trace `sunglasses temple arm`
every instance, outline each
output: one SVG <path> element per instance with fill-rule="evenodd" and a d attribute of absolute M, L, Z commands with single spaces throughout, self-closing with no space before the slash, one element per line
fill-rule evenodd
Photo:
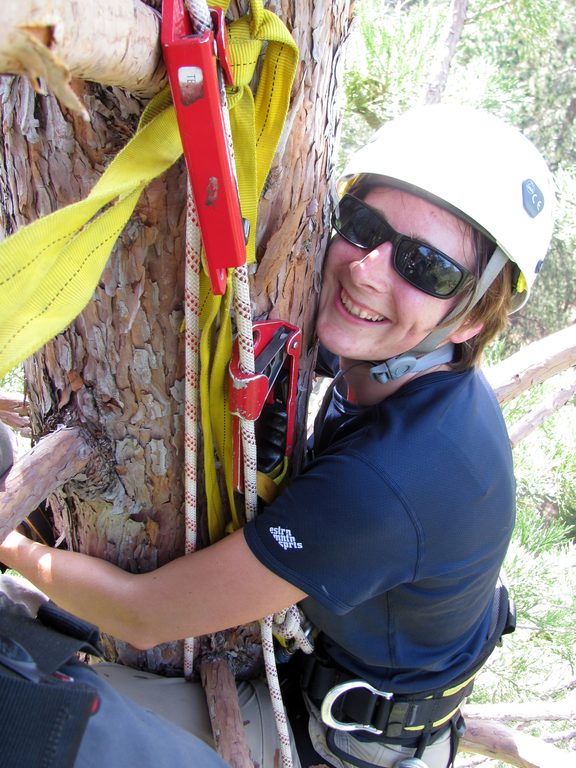
<path fill-rule="evenodd" d="M 480 300 L 506 264 L 508 258 L 501 249 L 497 246 L 484 271 L 478 280 L 471 299 L 466 298 L 459 302 L 453 310 L 446 317 L 441 328 L 431 332 L 422 342 L 408 352 L 412 355 L 419 355 L 428 353 L 436 349 L 452 332 L 462 321 L 461 312 L 471 310 Z"/>

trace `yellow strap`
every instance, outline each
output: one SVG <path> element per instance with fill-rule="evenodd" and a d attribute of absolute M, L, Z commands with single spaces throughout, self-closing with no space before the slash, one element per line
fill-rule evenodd
<path fill-rule="evenodd" d="M 173 108 L 166 106 L 168 93 L 162 92 L 153 101 L 143 115 L 136 135 L 116 157 L 86 198 L 34 222 L 0 243 L 0 377 L 6 373 L 66 327 L 79 313 L 90 300 L 114 244 L 131 214 L 144 187 L 173 164 L 182 151 Z M 98 215 L 104 206 L 109 206 L 105 212 Z"/>
<path fill-rule="evenodd" d="M 232 22 L 228 28 L 234 83 L 234 87 L 227 92 L 242 213 L 251 223 L 248 245 L 248 262 L 254 260 L 257 205 L 283 128 L 298 60 L 298 48 L 284 25 L 273 13 L 263 9 L 261 0 L 253 0 L 250 15 Z M 201 326 L 206 337 L 201 346 L 201 410 L 203 415 L 204 459 L 208 505 L 208 518 L 211 541 L 217 540 L 224 532 L 223 500 L 217 491 L 218 485 L 217 471 L 214 460 L 214 450 L 218 454 L 224 473 L 229 506 L 232 511 L 234 528 L 241 524 L 236 517 L 233 488 L 232 421 L 228 406 L 227 385 L 227 371 L 231 352 L 232 334 L 230 313 L 231 279 L 225 297 L 212 295 L 206 275 L 201 275 L 201 306 L 212 307 L 205 313 L 210 323 L 219 328 L 218 343 L 214 353 L 208 340 L 217 334 L 205 324 Z M 268 42 L 256 95 L 252 94 L 249 85 L 254 75 L 264 40 Z M 216 3 L 226 11 L 229 2 Z"/>
<path fill-rule="evenodd" d="M 480 670 L 476 670 L 470 677 L 453 687 L 447 689 L 442 692 L 442 698 L 453 696 L 462 690 L 474 680 L 478 674 Z M 431 724 L 433 728 L 436 728 L 448 721 L 456 714 L 462 705 L 462 701 L 460 701 L 458 705 L 450 712 L 439 720 L 435 721 Z M 405 726 L 405 731 L 417 731 L 424 730 L 425 725 L 420 725 L 416 726 Z M 432 699 L 433 695 L 426 698 Z"/>

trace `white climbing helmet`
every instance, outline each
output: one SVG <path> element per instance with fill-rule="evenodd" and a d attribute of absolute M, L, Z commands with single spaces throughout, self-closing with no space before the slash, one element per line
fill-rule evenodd
<path fill-rule="evenodd" d="M 512 302 L 512 311 L 519 309 L 525 303 L 549 246 L 554 223 L 555 189 L 552 174 L 540 153 L 532 143 L 515 128 L 490 114 L 467 107 L 446 105 L 431 105 L 416 108 L 383 125 L 370 141 L 351 157 L 339 182 L 339 190 L 342 194 L 353 180 L 361 174 L 384 176 L 387 182 L 426 197 L 451 210 L 493 239 L 507 257 L 518 265 L 520 272 Z"/>

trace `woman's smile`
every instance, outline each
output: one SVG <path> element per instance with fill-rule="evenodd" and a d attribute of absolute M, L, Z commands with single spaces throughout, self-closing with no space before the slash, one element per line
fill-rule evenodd
<path fill-rule="evenodd" d="M 385 316 L 376 313 L 354 302 L 346 290 L 342 288 L 340 295 L 340 299 L 342 304 L 349 314 L 356 318 L 373 323 L 379 323 L 387 319 Z"/>

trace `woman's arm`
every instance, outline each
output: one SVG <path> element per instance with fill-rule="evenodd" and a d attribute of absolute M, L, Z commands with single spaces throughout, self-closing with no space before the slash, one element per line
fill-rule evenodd
<path fill-rule="evenodd" d="M 260 564 L 247 545 L 241 530 L 209 547 L 173 561 L 152 572 L 137 575 L 126 572 L 106 561 L 79 553 L 56 549 L 31 541 L 15 532 L 10 534 L 0 546 L 0 561 L 22 574 L 64 609 L 98 626 L 101 630 L 144 650 L 162 642 L 205 634 L 257 620 L 303 599 L 307 595 Z"/>

